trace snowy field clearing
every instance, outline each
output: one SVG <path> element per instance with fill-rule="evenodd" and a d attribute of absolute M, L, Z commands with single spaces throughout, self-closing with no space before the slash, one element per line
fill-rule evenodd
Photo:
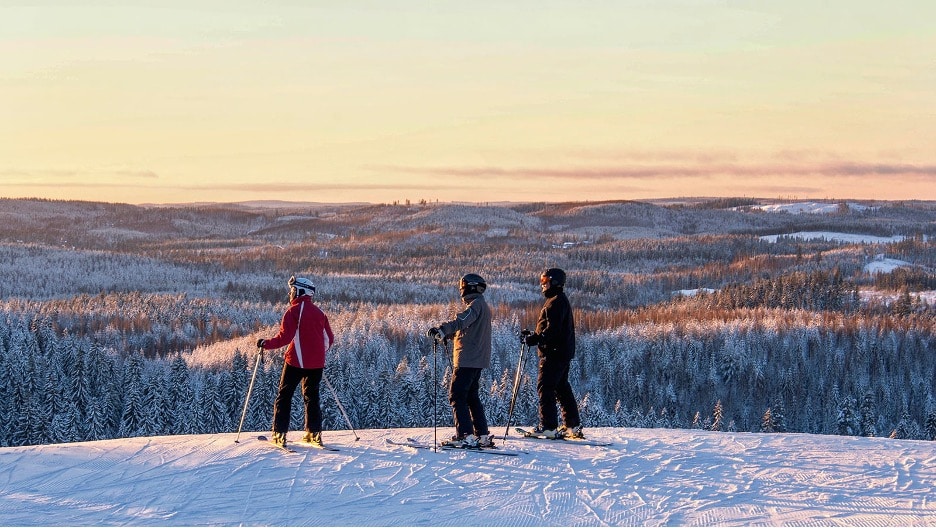
<path fill-rule="evenodd" d="M 797 214 L 832 214 L 840 211 L 843 202 L 830 203 L 826 202 L 808 202 L 767 204 L 736 209 L 744 209 L 759 210 L 767 212 Z M 872 208 L 859 203 L 847 202 L 846 204 L 848 209 L 854 211 L 862 211 Z"/>
<path fill-rule="evenodd" d="M 436 452 L 384 444 L 387 437 L 402 441 L 409 435 L 430 443 L 434 434 L 431 429 L 359 431 L 360 441 L 347 431 L 325 432 L 325 441 L 341 449 L 336 453 L 300 447 L 295 455 L 280 452 L 255 439 L 256 433 L 242 433 L 240 444 L 234 444 L 235 434 L 156 437 L 0 449 L 0 525 L 141 526 L 247 525 L 338 526 L 500 526 L 717 525 L 936 526 L 936 442 L 796 434 L 719 433 L 691 430 L 602 428 L 587 431 L 592 438 L 614 441 L 611 447 L 576 446 L 568 443 L 510 438 L 507 447 L 528 452 L 515 457 L 459 452 Z M 440 438 L 451 430 L 439 429 Z"/>
<path fill-rule="evenodd" d="M 884 237 L 866 234 L 839 233 L 820 231 L 804 231 L 781 235 L 767 235 L 759 237 L 762 240 L 769 242 L 776 242 L 779 237 L 786 237 L 803 240 L 821 240 L 832 241 L 847 244 L 882 244 L 898 242 L 907 237 L 899 236 Z"/>

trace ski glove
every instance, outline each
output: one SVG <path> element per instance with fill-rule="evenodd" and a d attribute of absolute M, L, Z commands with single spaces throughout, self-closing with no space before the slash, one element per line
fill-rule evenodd
<path fill-rule="evenodd" d="M 261 338 L 257 340 L 257 344 L 256 342 L 258 348 L 263 349 L 264 347 L 265 340 Z"/>
<path fill-rule="evenodd" d="M 541 336 L 537 334 L 533 333 L 533 334 L 528 335 L 523 338 L 523 342 L 528 346 L 535 346 L 539 344 Z"/>
<path fill-rule="evenodd" d="M 436 327 L 432 327 L 427 332 L 427 337 L 431 338 L 437 341 L 441 341 L 444 340 L 444 336 L 440 328 Z"/>

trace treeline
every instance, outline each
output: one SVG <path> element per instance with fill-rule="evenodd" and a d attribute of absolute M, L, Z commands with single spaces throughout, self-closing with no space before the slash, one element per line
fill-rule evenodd
<path fill-rule="evenodd" d="M 200 346 L 252 334 L 260 327 L 278 322 L 278 316 L 268 304 L 227 301 L 211 298 L 192 297 L 186 294 L 144 294 L 137 291 L 123 294 L 80 295 L 72 298 L 35 301 L 16 299 L 0 302 L 0 313 L 12 318 L 30 321 L 30 326 L 46 330 L 39 335 L 50 337 L 60 335 L 81 339 L 98 347 L 122 355 L 139 354 L 147 358 L 172 356 L 181 352 L 189 352 Z"/>
<path fill-rule="evenodd" d="M 797 272 L 777 276 L 770 279 L 759 279 L 750 284 L 733 284 L 704 297 L 714 306 L 725 309 L 767 307 L 765 308 L 799 309 L 819 311 L 851 311 L 861 308 L 857 285 L 846 283 L 838 268 L 829 271 Z"/>
<path fill-rule="evenodd" d="M 898 291 L 905 290 L 913 292 L 932 290 L 936 290 L 936 272 L 928 272 L 922 269 L 915 269 L 897 268 L 890 272 L 877 274 L 874 278 L 874 285 L 878 288 L 886 290 Z"/>
<path fill-rule="evenodd" d="M 35 301 L 14 298 L 0 303 L 0 312 L 32 320 L 57 334 L 88 339 L 101 348 L 121 354 L 139 353 L 148 358 L 167 357 L 204 346 L 252 335 L 260 328 L 276 323 L 281 315 L 285 298 L 282 280 L 247 277 L 221 290 L 221 296 L 206 298 L 186 294 L 114 293 Z M 707 309 L 770 308 L 854 312 L 858 311 L 879 316 L 929 314 L 936 308 L 904 288 L 893 293 L 890 302 L 859 300 L 861 288 L 834 270 L 798 271 L 748 283 L 732 284 L 709 293 L 701 292 L 683 301 Z M 431 307 L 456 300 L 454 284 L 429 285 L 380 277 L 329 277 L 316 278 L 320 290 L 319 300 L 342 310 L 360 303 L 395 305 L 417 304 Z M 604 282 L 593 272 L 581 272 L 570 281 L 569 291 L 576 294 L 579 329 L 588 332 L 610 329 L 627 323 L 629 311 L 622 302 L 618 308 L 607 308 L 606 295 L 588 292 Z M 535 320 L 538 313 L 540 296 L 529 283 L 493 283 L 487 294 L 498 314 L 507 317 L 519 315 L 523 320 Z M 224 291 L 231 288 L 263 289 L 273 303 L 226 299 Z M 640 290 L 640 285 L 624 282 L 613 289 L 627 292 Z M 901 268 L 889 274 L 878 274 L 876 281 L 887 282 L 890 275 L 906 276 Z M 898 285 L 902 279 L 890 281 Z"/>

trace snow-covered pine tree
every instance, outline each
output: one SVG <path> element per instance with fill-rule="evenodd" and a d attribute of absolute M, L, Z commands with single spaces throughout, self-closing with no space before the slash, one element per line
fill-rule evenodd
<path fill-rule="evenodd" d="M 871 391 L 866 391 L 863 397 L 858 411 L 859 415 L 859 435 L 866 437 L 872 437 L 877 436 L 875 426 L 877 419 L 874 403 L 874 397 Z"/>
<path fill-rule="evenodd" d="M 915 439 L 914 435 L 918 427 L 913 421 L 907 408 L 905 407 L 900 420 L 895 428 L 888 437 L 892 439 Z"/>
<path fill-rule="evenodd" d="M 144 418 L 142 436 L 157 436 L 166 434 L 169 421 L 169 402 L 164 393 L 168 390 L 169 376 L 165 375 L 164 363 L 161 361 L 157 363 L 151 363 L 151 367 L 145 377 L 143 396 Z"/>
<path fill-rule="evenodd" d="M 837 418 L 836 420 L 837 434 L 848 436 L 853 436 L 859 434 L 859 416 L 856 407 L 856 402 L 854 398 L 850 397 L 842 397 L 839 402 Z"/>
<path fill-rule="evenodd" d="M 761 423 L 760 432 L 765 433 L 773 433 L 777 432 L 775 422 L 770 408 L 768 407 L 762 417 Z"/>
<path fill-rule="evenodd" d="M 177 354 L 172 360 L 170 366 L 168 393 L 169 400 L 168 405 L 170 409 L 168 414 L 169 422 L 166 433 L 171 434 L 194 434 L 197 429 L 195 418 L 195 391 L 191 381 L 187 364 L 182 354 Z"/>
<path fill-rule="evenodd" d="M 926 418 L 925 429 L 926 439 L 931 440 L 936 440 L 936 407 L 935 409 L 930 410 Z"/>
<path fill-rule="evenodd" d="M 713 410 L 711 425 L 709 426 L 709 430 L 714 431 L 721 431 L 723 428 L 723 407 L 720 398 L 716 403 Z"/>
<path fill-rule="evenodd" d="M 143 435 L 145 415 L 143 392 L 143 360 L 141 354 L 132 354 L 126 360 L 124 365 L 123 382 L 124 391 L 123 405 L 120 417 L 118 436 L 125 438 Z"/>

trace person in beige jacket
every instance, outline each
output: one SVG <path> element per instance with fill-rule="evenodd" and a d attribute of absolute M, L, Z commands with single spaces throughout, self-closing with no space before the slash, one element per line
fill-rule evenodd
<path fill-rule="evenodd" d="M 442 444 L 456 447 L 493 447 L 493 437 L 490 433 L 479 393 L 479 385 L 482 369 L 490 367 L 491 354 L 492 316 L 483 294 L 487 286 L 485 280 L 478 274 L 468 273 L 459 280 L 459 290 L 466 308 L 452 320 L 431 328 L 427 333 L 429 337 L 439 341 L 454 337 L 453 373 L 450 385 L 449 399 L 453 409 L 456 433 L 452 439 Z"/>

